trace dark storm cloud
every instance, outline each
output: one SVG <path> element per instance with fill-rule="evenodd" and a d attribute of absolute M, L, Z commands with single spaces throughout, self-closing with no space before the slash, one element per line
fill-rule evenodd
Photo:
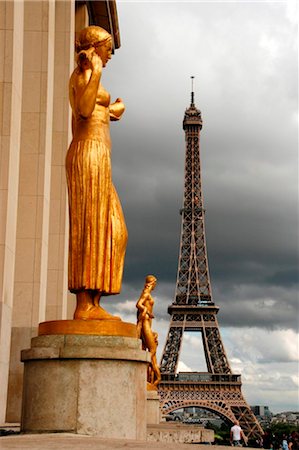
<path fill-rule="evenodd" d="M 286 329 L 291 328 L 298 331 L 298 286 L 292 289 L 278 288 L 272 286 L 260 285 L 254 283 L 246 285 L 244 284 L 236 286 L 231 282 L 225 287 L 220 283 L 216 283 L 216 289 L 214 289 L 214 295 L 216 303 L 220 306 L 219 321 L 221 326 L 249 327 L 251 326 L 260 327 L 266 329 Z"/>
<path fill-rule="evenodd" d="M 201 140 L 202 174 L 206 213 L 206 227 L 209 261 L 215 303 L 221 306 L 220 321 L 223 326 L 255 326 L 270 328 L 298 328 L 296 313 L 298 274 L 297 120 L 296 43 L 295 26 L 285 5 L 262 3 L 119 3 L 122 43 L 105 74 L 104 83 L 114 97 L 121 96 L 125 101 L 127 110 L 122 122 L 111 125 L 113 144 L 113 177 L 122 202 L 129 233 L 124 282 L 128 292 L 133 288 L 135 297 L 147 273 L 154 273 L 160 280 L 155 294 L 161 298 L 156 316 L 167 318 L 167 305 L 172 302 L 176 279 L 180 232 L 179 210 L 182 206 L 185 149 L 182 122 L 184 111 L 189 103 L 189 76 L 195 74 L 196 105 L 202 110 L 204 123 Z"/>

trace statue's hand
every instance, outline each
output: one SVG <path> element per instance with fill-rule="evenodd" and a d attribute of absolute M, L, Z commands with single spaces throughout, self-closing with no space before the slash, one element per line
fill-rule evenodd
<path fill-rule="evenodd" d="M 91 68 L 92 70 L 101 71 L 103 67 L 103 64 L 101 59 L 99 55 L 95 52 L 93 52 L 91 59 Z"/>
<path fill-rule="evenodd" d="M 121 117 L 125 109 L 125 106 L 121 98 L 117 98 L 115 102 L 111 104 L 110 104 L 109 108 L 110 116 L 110 120 L 119 120 Z"/>

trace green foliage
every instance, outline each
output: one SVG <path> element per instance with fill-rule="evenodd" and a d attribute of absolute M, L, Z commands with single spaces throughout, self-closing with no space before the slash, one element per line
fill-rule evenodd
<path fill-rule="evenodd" d="M 223 431 L 219 430 L 217 434 L 218 434 L 220 438 L 219 440 L 219 444 L 224 445 L 230 445 L 230 432 L 228 431 Z M 215 443 L 217 443 L 217 441 L 215 438 Z"/>
<path fill-rule="evenodd" d="M 205 428 L 214 430 L 215 434 L 216 433 L 219 431 L 219 427 L 213 423 L 209 421 L 208 421 L 205 426 Z"/>
<path fill-rule="evenodd" d="M 206 425 L 206 428 L 211 429 L 213 429 L 215 433 L 215 444 L 228 445 L 230 444 L 230 428 L 224 423 L 222 423 L 220 427 L 209 421 L 208 421 Z"/>

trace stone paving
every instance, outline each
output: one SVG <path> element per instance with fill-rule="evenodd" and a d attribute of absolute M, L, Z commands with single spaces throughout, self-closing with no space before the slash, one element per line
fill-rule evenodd
<path fill-rule="evenodd" d="M 185 444 L 163 443 L 125 440 L 105 439 L 93 436 L 86 436 L 63 433 L 59 434 L 36 434 L 16 435 L 0 437 L 0 450 L 7 450 L 15 449 L 24 450 L 92 450 L 116 450 L 121 449 L 144 450 L 148 449 L 165 450 L 228 450 L 228 447 L 223 446 L 196 444 Z"/>

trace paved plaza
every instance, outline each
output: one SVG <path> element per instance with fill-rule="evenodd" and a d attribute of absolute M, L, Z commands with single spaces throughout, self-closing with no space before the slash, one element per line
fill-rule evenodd
<path fill-rule="evenodd" d="M 61 434 L 45 434 L 15 435 L 0 437 L 0 450 L 20 449 L 25 450 L 52 450 L 56 449 L 63 450 L 103 450 L 126 449 L 143 450 L 147 449 L 166 450 L 174 449 L 179 450 L 193 450 L 197 449 L 208 450 L 211 446 L 199 444 L 185 444 L 163 443 L 127 440 L 109 440 L 93 436 L 86 436 L 63 433 Z M 214 450 L 228 449 L 226 447 L 212 446 Z"/>
<path fill-rule="evenodd" d="M 129 449 L 140 450 L 153 449 L 158 450 L 210 450 L 228 450 L 228 447 L 222 446 L 214 446 L 199 444 L 178 444 L 163 442 L 163 443 L 127 440 L 109 440 L 93 436 L 86 436 L 63 433 L 60 434 L 41 434 L 15 435 L 0 437 L 0 450 L 7 450 L 15 449 L 28 450 L 101 450 Z"/>

